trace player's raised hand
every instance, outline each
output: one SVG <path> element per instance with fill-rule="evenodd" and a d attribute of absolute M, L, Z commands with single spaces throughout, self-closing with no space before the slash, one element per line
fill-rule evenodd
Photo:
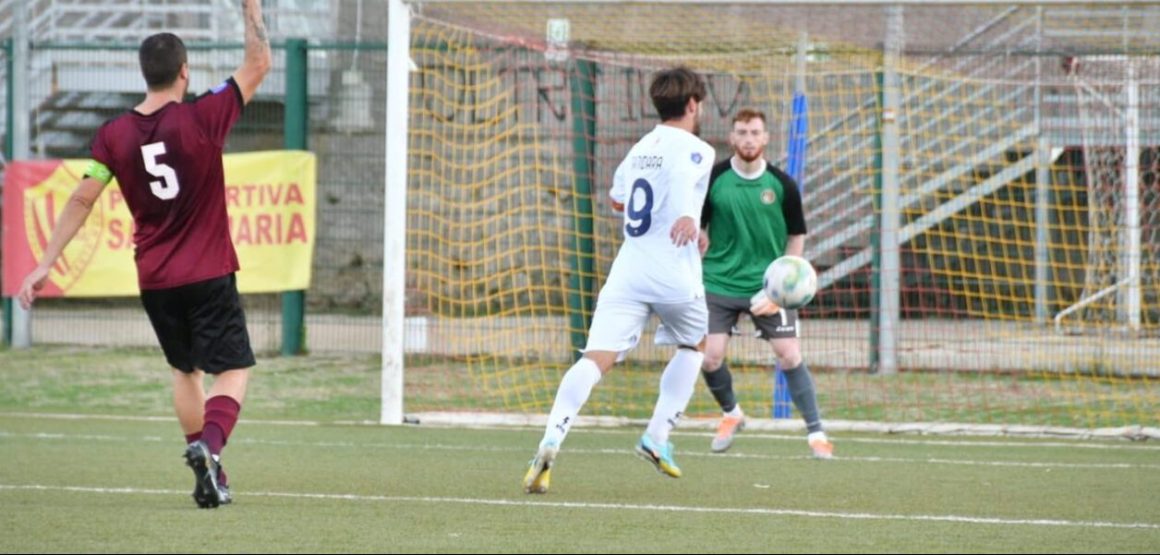
<path fill-rule="evenodd" d="M 244 104 L 249 103 L 272 66 L 272 55 L 269 40 L 263 19 L 261 0 L 242 0 L 245 35 L 245 46 L 243 62 L 235 72 L 233 78 L 241 93 Z"/>
<path fill-rule="evenodd" d="M 695 222 L 691 216 L 684 216 L 677 219 L 671 229 L 670 236 L 674 244 L 680 248 L 698 239 L 699 231 Z"/>

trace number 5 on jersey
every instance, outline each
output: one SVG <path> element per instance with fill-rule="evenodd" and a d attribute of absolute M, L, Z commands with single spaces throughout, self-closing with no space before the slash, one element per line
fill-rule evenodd
<path fill-rule="evenodd" d="M 141 146 L 141 149 L 146 171 L 152 175 L 162 179 L 149 182 L 153 194 L 163 200 L 172 200 L 178 195 L 180 188 L 178 178 L 172 167 L 163 163 L 158 163 L 156 158 L 161 155 L 166 154 L 166 147 L 162 141 Z"/>

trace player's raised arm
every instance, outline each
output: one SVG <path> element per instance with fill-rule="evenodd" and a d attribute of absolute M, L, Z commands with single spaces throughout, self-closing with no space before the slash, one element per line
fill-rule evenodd
<path fill-rule="evenodd" d="M 241 65 L 233 75 L 242 95 L 243 102 L 248 103 L 251 99 L 272 65 L 272 54 L 265 26 L 262 17 L 261 0 L 242 0 L 245 26 L 245 56 Z"/>

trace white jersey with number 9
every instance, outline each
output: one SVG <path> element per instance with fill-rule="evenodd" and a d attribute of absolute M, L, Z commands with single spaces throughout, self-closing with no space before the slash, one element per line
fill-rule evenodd
<path fill-rule="evenodd" d="M 669 235 L 677 219 L 689 215 L 698 225 L 715 155 L 713 147 L 687 131 L 661 124 L 635 144 L 616 171 L 610 195 L 613 200 L 624 205 L 623 231 L 624 239 L 600 296 L 614 295 L 636 301 L 666 303 L 681 302 L 704 295 L 701 271 L 701 263 L 696 241 L 677 248 Z"/>

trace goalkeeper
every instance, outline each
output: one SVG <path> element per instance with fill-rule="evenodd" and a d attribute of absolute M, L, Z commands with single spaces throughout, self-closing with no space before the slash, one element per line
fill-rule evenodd
<path fill-rule="evenodd" d="M 714 166 L 702 214 L 699 244 L 703 257 L 703 274 L 709 318 L 709 334 L 706 339 L 702 375 L 724 414 L 711 445 L 712 452 L 723 452 L 729 449 L 737 432 L 744 428 L 745 416 L 735 398 L 731 374 L 725 359 L 728 343 L 741 313 L 749 313 L 761 338 L 768 340 L 785 373 L 792 400 L 805 421 L 808 431 L 807 441 L 814 457 L 832 459 L 833 446 L 825 435 L 820 417 L 813 380 L 801 353 L 797 310 L 782 310 L 763 293 L 762 284 L 765 270 L 772 261 L 784 255 L 802 256 L 806 231 L 800 192 L 794 180 L 764 159 L 764 150 L 769 140 L 764 113 L 751 109 L 742 109 L 734 118 L 729 140 L 735 154 Z"/>

